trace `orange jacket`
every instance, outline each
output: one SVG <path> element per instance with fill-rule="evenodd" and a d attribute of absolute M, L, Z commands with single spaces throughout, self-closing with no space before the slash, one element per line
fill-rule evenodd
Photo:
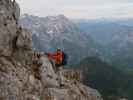
<path fill-rule="evenodd" d="M 55 60 L 55 64 L 61 64 L 63 59 L 63 54 L 60 50 L 60 52 L 56 52 L 55 54 L 48 53 L 48 58 L 51 59 Z"/>

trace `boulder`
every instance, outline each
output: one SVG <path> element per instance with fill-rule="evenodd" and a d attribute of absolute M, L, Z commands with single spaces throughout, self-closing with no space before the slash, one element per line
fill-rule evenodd
<path fill-rule="evenodd" d="M 13 50 L 13 44 L 15 38 L 16 40 L 17 33 L 16 35 L 17 28 L 16 24 L 17 20 L 15 20 L 13 14 L 16 13 L 17 13 L 17 16 L 18 18 L 20 13 L 19 11 L 17 12 L 15 12 L 17 11 L 13 9 L 13 5 L 12 1 L 8 0 L 1 0 L 0 3 L 0 55 L 9 56 L 10 56 Z M 19 9 L 19 7 L 16 8 Z"/>
<path fill-rule="evenodd" d="M 20 8 L 17 2 L 14 1 L 13 4 L 13 13 L 14 19 L 18 22 L 20 15 Z"/>
<path fill-rule="evenodd" d="M 22 28 L 24 29 L 20 28 L 18 29 L 18 33 L 19 31 L 16 43 L 17 48 L 19 48 L 28 49 L 28 50 L 32 48 L 32 37 L 31 39 L 32 36 L 31 31 L 27 30 L 29 29 L 26 29 Z M 21 33 L 21 34 L 20 35 L 20 33 Z"/>
<path fill-rule="evenodd" d="M 46 56 L 42 56 L 40 59 L 41 64 L 42 64 L 40 68 L 40 74 L 42 79 L 41 79 L 44 86 L 48 87 L 52 87 L 50 88 L 55 87 L 59 87 L 59 84 L 57 79 L 58 79 L 57 75 L 54 70 L 51 63 L 50 63 L 48 58 Z"/>

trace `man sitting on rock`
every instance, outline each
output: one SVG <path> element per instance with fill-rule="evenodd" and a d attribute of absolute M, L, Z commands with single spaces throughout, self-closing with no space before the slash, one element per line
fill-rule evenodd
<path fill-rule="evenodd" d="M 65 85 L 65 84 L 64 81 L 65 83 L 64 79 L 65 81 L 62 71 L 63 73 L 63 65 L 64 67 L 67 63 L 67 58 L 68 58 L 66 54 L 67 53 L 64 53 L 61 49 L 57 49 L 57 50 L 54 54 L 50 53 L 47 53 L 48 57 L 50 61 L 54 61 L 53 67 L 54 67 L 56 73 L 57 73 L 60 86 L 60 87 L 64 87 Z"/>
<path fill-rule="evenodd" d="M 49 60 L 54 60 L 54 63 L 56 64 L 54 64 L 56 68 L 56 70 L 58 70 L 62 68 L 63 56 L 63 51 L 62 53 L 61 49 L 57 49 L 57 50 L 54 54 L 50 53 L 47 53 Z"/>

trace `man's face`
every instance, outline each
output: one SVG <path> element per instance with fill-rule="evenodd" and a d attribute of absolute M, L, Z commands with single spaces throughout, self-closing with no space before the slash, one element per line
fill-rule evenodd
<path fill-rule="evenodd" d="M 57 53 L 60 53 L 61 50 L 59 50 L 61 49 L 57 50 Z"/>

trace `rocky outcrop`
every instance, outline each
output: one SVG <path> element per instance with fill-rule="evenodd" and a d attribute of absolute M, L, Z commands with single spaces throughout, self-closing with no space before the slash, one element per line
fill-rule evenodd
<path fill-rule="evenodd" d="M 56 72 L 55 71 L 52 65 L 47 57 L 43 54 L 35 52 L 32 49 L 32 39 L 31 33 L 29 30 L 21 28 L 17 23 L 20 13 L 20 11 L 17 3 L 13 1 L 9 0 L 1 0 L 0 3 L 0 100 L 102 100 L 101 95 L 95 90 L 85 86 L 81 84 L 79 80 L 70 80 L 65 77 L 64 72 L 59 70 L 60 71 Z"/>

